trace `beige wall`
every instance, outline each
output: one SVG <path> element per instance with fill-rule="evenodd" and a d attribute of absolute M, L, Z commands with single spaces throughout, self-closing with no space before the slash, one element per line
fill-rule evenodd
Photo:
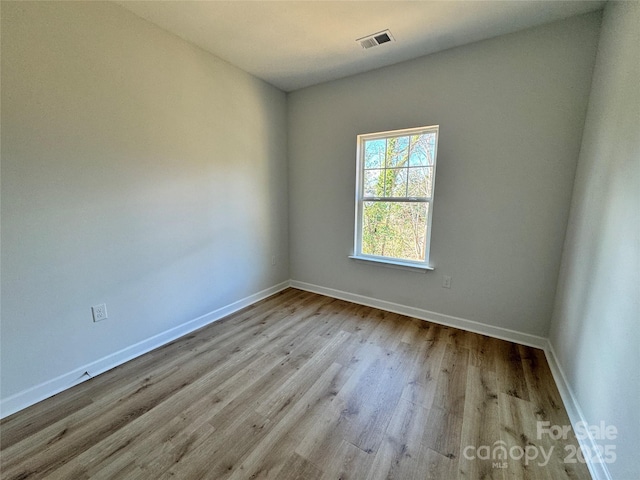
<path fill-rule="evenodd" d="M 112 4 L 97 2 L 2 2 L 2 394 L 5 398 L 288 279 L 286 144 L 286 94 Z M 93 324 L 89 307 L 104 302 L 108 305 L 109 320 Z M 271 256 L 278 255 L 278 265 L 271 266 Z"/>
<path fill-rule="evenodd" d="M 618 438 L 612 441 L 599 441 L 601 445 L 614 444 L 618 459 L 608 466 L 613 479 L 640 479 L 638 456 L 640 445 L 640 264 L 640 4 L 633 2 L 611 2 L 606 6 L 575 185 L 550 338 L 560 364 L 587 423 L 598 426 L 602 421 L 619 429 Z"/>
<path fill-rule="evenodd" d="M 600 24 L 599 12 L 438 53 L 372 72 L 289 93 L 289 147 L 291 279 L 545 337 L 549 327 L 577 157 L 586 110 Z M 431 254 L 435 271 L 423 274 L 360 263 L 348 259 L 353 242 L 356 134 L 435 124 L 440 126 Z M 452 276 L 452 289 L 441 288 L 443 274 Z"/>

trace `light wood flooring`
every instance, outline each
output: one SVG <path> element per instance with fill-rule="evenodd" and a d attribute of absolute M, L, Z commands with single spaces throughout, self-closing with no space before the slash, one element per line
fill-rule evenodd
<path fill-rule="evenodd" d="M 2 479 L 52 478 L 59 479 L 305 479 L 585 479 L 590 478 L 585 464 L 562 462 L 575 439 L 553 442 L 547 436 L 537 439 L 537 420 L 559 425 L 570 424 L 542 351 L 479 335 L 294 289 L 288 289 L 250 307 L 7 418 L 0 423 Z M 469 460 L 483 446 L 490 450 L 500 445 L 515 452 L 553 451 L 547 465 L 539 466 L 543 459 Z"/>

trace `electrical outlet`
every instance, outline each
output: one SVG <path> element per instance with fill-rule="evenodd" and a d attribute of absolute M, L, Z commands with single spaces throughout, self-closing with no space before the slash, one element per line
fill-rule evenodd
<path fill-rule="evenodd" d="M 96 322 L 104 320 L 108 318 L 107 313 L 106 304 L 100 304 L 95 306 L 91 307 L 93 317 L 93 321 Z"/>
<path fill-rule="evenodd" d="M 444 277 L 443 275 L 443 280 L 442 287 L 450 289 L 451 287 L 451 276 L 449 276 L 445 275 Z"/>
<path fill-rule="evenodd" d="M 271 265 L 274 266 L 277 264 L 277 257 L 276 255 L 272 255 L 271 260 Z"/>

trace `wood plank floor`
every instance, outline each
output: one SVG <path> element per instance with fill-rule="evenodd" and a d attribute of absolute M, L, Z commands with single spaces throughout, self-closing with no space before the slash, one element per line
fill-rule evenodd
<path fill-rule="evenodd" d="M 583 479 L 590 478 L 585 464 L 562 462 L 575 440 L 553 441 L 547 436 L 537 437 L 537 421 L 549 421 L 551 425 L 571 425 L 542 351 L 294 289 L 288 289 L 242 311 L 7 418 L 0 423 L 1 479 L 53 478 L 60 479 L 285 479 Z M 512 452 L 505 460 L 485 458 L 501 446 Z M 551 453 L 545 466 L 541 450 Z M 536 459 L 518 458 L 525 451 Z"/>

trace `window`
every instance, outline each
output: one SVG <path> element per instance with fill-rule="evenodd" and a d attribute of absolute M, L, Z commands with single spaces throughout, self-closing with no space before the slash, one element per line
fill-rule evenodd
<path fill-rule="evenodd" d="M 353 258 L 420 268 L 429 269 L 429 254 L 438 133 L 438 125 L 401 130 L 368 134 L 358 136 L 357 155 L 355 241 Z"/>

